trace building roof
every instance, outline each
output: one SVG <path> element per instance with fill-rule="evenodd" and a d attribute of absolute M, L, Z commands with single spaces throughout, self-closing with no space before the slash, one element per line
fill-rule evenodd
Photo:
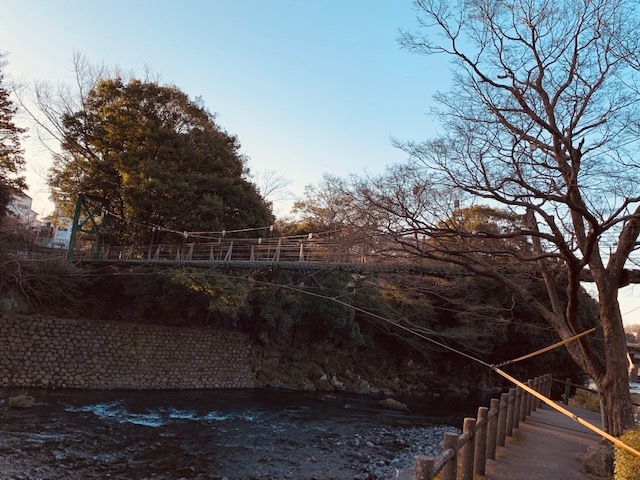
<path fill-rule="evenodd" d="M 633 353 L 640 353 L 640 343 L 627 342 L 627 348 L 628 352 Z"/>
<path fill-rule="evenodd" d="M 31 197 L 22 191 L 18 190 L 14 190 L 13 193 L 13 195 L 19 196 L 24 198 L 25 197 L 31 199 L 33 198 Z"/>

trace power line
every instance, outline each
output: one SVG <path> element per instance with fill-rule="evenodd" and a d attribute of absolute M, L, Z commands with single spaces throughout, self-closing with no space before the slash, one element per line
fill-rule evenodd
<path fill-rule="evenodd" d="M 640 306 L 634 308 L 633 309 L 626 312 L 621 315 L 622 316 L 624 316 L 635 311 L 640 309 Z"/>

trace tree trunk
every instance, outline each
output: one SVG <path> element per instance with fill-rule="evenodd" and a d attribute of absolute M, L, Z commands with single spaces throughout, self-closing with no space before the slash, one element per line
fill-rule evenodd
<path fill-rule="evenodd" d="M 619 436 L 628 429 L 634 427 L 634 420 L 632 407 L 630 401 L 629 386 L 626 365 L 623 371 L 624 375 L 609 373 L 614 371 L 613 367 L 605 376 L 601 385 L 596 382 L 599 394 L 602 416 L 602 426 L 605 431 L 614 436 Z"/>
<path fill-rule="evenodd" d="M 604 375 L 594 375 L 593 379 L 597 386 L 600 398 L 603 429 L 614 436 L 619 436 L 626 430 L 634 426 L 634 418 L 629 389 L 629 378 L 626 341 L 619 305 L 617 299 L 618 294 L 617 285 L 598 285 L 600 309 L 600 319 L 604 334 Z"/>

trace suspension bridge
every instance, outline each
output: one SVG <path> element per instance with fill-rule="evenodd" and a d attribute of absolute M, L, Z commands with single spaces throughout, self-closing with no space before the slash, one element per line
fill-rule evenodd
<path fill-rule="evenodd" d="M 375 237 L 351 239 L 340 236 L 336 238 L 333 232 L 274 238 L 270 236 L 274 229 L 273 225 L 263 227 L 219 232 L 180 232 L 157 225 L 132 222 L 137 227 L 151 231 L 151 245 L 107 246 L 94 241 L 89 248 L 76 244 L 77 234 L 82 233 L 97 238 L 109 219 L 131 226 L 131 222 L 109 211 L 104 199 L 82 194 L 78 194 L 67 259 L 82 262 L 188 265 L 201 267 L 230 266 L 240 268 L 259 268 L 270 267 L 304 269 L 323 269 L 330 268 L 356 272 L 385 272 L 414 273 L 442 278 L 450 278 L 473 275 L 469 270 L 449 263 L 420 258 L 397 250 L 387 248 Z M 640 269 L 626 269 L 619 284 L 640 283 Z M 182 243 L 153 243 L 154 239 L 160 238 L 160 232 L 182 239 Z M 256 238 L 231 238 L 226 234 L 246 235 L 250 233 L 262 235 Z M 592 274 L 586 269 L 582 272 L 581 281 L 593 282 Z M 519 274 L 519 269 L 504 273 Z"/>
<path fill-rule="evenodd" d="M 411 273 L 440 278 L 453 278 L 474 275 L 463 268 L 443 262 L 418 258 L 395 251 L 376 252 L 371 246 L 361 242 L 347 243 L 309 235 L 304 236 L 273 238 L 220 238 L 215 242 L 167 244 L 92 247 L 88 249 L 76 249 L 67 257 L 81 263 L 178 265 L 200 267 L 229 267 L 254 269 L 272 267 L 305 270 L 336 269 L 360 273 Z M 627 268 L 624 272 L 621 284 L 640 283 L 640 270 Z M 593 282 L 590 271 L 584 270 L 581 281 Z"/>
<path fill-rule="evenodd" d="M 465 270 L 442 263 L 425 260 L 420 260 L 394 253 L 377 253 L 367 249 L 367 244 L 357 243 L 346 244 L 328 239 L 307 235 L 303 236 L 274 238 L 221 238 L 216 242 L 148 245 L 134 245 L 74 250 L 71 256 L 74 261 L 85 263 L 118 263 L 180 265 L 188 265 L 202 267 L 227 266 L 239 268 L 257 268 L 270 267 L 313 270 L 330 268 L 358 272 L 368 271 L 387 272 L 420 273 L 440 277 L 457 277 L 471 274 Z"/>

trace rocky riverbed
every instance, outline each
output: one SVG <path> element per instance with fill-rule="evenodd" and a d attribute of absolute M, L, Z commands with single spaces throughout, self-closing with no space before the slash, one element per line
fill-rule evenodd
<path fill-rule="evenodd" d="M 37 400 L 29 409 L 13 409 L 2 403 L 0 428 L 0 479 L 219 479 L 236 480 L 317 479 L 394 479 L 411 469 L 417 454 L 439 454 L 441 438 L 446 431 L 457 431 L 463 416 L 473 414 L 478 402 L 468 398 L 439 401 L 416 397 L 403 399 L 409 408 L 408 412 L 386 410 L 377 403 L 383 397 L 262 390 L 108 392 L 103 391 L 27 391 Z M 0 391 L 4 398 L 17 391 Z"/>

